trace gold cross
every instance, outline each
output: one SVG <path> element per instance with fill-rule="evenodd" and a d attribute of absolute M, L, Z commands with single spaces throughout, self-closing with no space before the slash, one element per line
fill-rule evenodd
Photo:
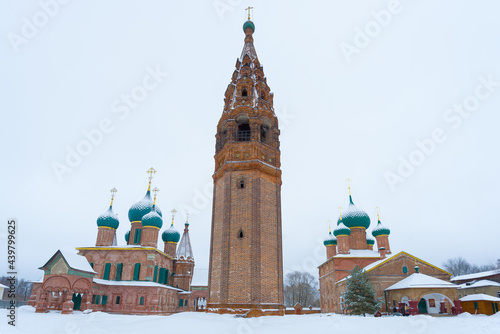
<path fill-rule="evenodd" d="M 342 207 L 339 207 L 340 215 L 340 220 L 342 220 Z"/>
<path fill-rule="evenodd" d="M 347 179 L 348 185 L 349 195 L 351 195 L 351 191 L 350 184 L 351 179 L 347 178 L 346 181 Z"/>
<path fill-rule="evenodd" d="M 186 221 L 187 223 L 190 215 L 188 211 L 186 211 Z"/>
<path fill-rule="evenodd" d="M 159 191 L 159 190 L 156 186 L 153 191 L 154 195 L 154 201 L 153 205 L 155 205 L 155 201 L 156 201 L 157 194 Z"/>
<path fill-rule="evenodd" d="M 380 208 L 378 207 L 376 207 L 378 220 L 380 220 L 379 211 Z"/>
<path fill-rule="evenodd" d="M 153 174 L 157 173 L 156 172 L 152 166 L 147 172 L 149 175 L 149 176 L 150 183 L 153 177 Z"/>
<path fill-rule="evenodd" d="M 329 224 L 333 221 L 332 220 L 328 220 L 329 226 L 329 233 L 331 233 L 331 224 Z"/>
<path fill-rule="evenodd" d="M 117 190 L 118 189 L 114 188 L 110 190 L 111 194 L 111 206 L 112 206 L 115 195 L 117 191 Z"/>
<path fill-rule="evenodd" d="M 177 211 L 174 209 L 172 211 L 171 209 L 172 217 L 172 221 L 171 225 L 173 226 L 174 218 Z"/>
<path fill-rule="evenodd" d="M 254 8 L 252 7 L 249 6 L 249 7 L 244 10 L 247 10 L 248 12 L 248 20 L 251 20 L 250 11 L 250 10 Z"/>

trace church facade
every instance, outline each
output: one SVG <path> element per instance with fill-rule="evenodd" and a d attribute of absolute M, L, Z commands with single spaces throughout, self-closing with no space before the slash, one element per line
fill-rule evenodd
<path fill-rule="evenodd" d="M 211 232 L 208 311 L 220 313 L 237 313 L 249 316 L 272 315 L 284 315 L 281 213 L 281 182 L 279 129 L 278 121 L 273 108 L 273 96 L 253 44 L 254 23 L 250 20 L 244 23 L 243 29 L 245 36 L 243 51 L 238 59 L 230 82 L 225 93 L 224 110 L 217 126 L 215 160 L 213 210 Z"/>
<path fill-rule="evenodd" d="M 132 226 L 125 236 L 126 245 L 117 245 L 116 232 L 120 222 L 113 210 L 113 200 L 116 189 L 112 190 L 112 199 L 108 210 L 97 219 L 98 231 L 95 246 L 75 248 L 79 253 L 57 251 L 41 269 L 45 272 L 42 281 L 35 282 L 29 304 L 36 307 L 36 312 L 44 312 L 52 310 L 60 310 L 64 313 L 71 313 L 75 310 L 90 310 L 127 314 L 168 314 L 186 311 L 193 311 L 202 309 L 207 296 L 207 290 L 190 290 L 195 264 L 189 234 L 189 223 L 186 221 L 182 237 L 174 227 L 174 214 L 170 227 L 161 234 L 164 245 L 162 250 L 157 248 L 159 232 L 163 225 L 162 212 L 156 204 L 156 194 L 158 190 L 154 189 L 154 198 L 151 197 L 151 178 L 154 171 L 151 167 L 149 187 L 144 198 L 129 209 L 128 216 Z"/>
<path fill-rule="evenodd" d="M 450 282 L 450 273 L 404 251 L 393 253 L 389 241 L 390 229 L 382 224 L 379 215 L 377 225 L 373 228 L 371 233 L 374 238 L 368 236 L 367 231 L 370 226 L 370 218 L 367 213 L 357 207 L 353 202 L 349 185 L 349 201 L 347 209 L 339 215 L 336 228 L 330 232 L 325 241 L 327 259 L 318 267 L 319 272 L 321 311 L 325 312 L 346 313 L 346 304 L 343 297 L 346 290 L 347 279 L 355 265 L 363 268 L 370 278 L 377 296 L 383 301 L 381 311 L 390 312 L 395 308 L 400 310 L 403 305 L 408 306 L 413 314 L 422 313 L 449 313 L 453 310 L 460 310 L 460 303 L 458 299 L 457 286 Z M 410 281 L 405 286 L 405 280 Z"/>

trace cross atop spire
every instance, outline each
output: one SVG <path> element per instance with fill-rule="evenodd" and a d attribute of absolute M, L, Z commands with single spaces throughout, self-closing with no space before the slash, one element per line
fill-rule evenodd
<path fill-rule="evenodd" d="M 250 6 L 244 10 L 248 11 L 248 20 L 251 20 L 251 12 L 250 12 L 253 7 L 250 7 Z"/>
<path fill-rule="evenodd" d="M 186 211 L 186 224 L 188 224 L 189 218 L 190 215 L 188 211 Z"/>
<path fill-rule="evenodd" d="M 175 214 L 177 213 L 177 210 L 175 210 L 175 207 L 172 211 L 171 209 L 172 216 L 172 220 L 171 225 L 173 226 Z"/>
<path fill-rule="evenodd" d="M 331 224 L 332 220 L 328 220 L 329 228 L 329 232 L 331 235 Z"/>
<path fill-rule="evenodd" d="M 380 221 L 379 209 L 381 208 L 377 207 L 376 208 L 377 213 L 378 221 Z"/>
<path fill-rule="evenodd" d="M 159 191 L 159 190 L 156 186 L 153 191 L 154 195 L 154 199 L 153 206 L 155 205 L 157 194 Z"/>
<path fill-rule="evenodd" d="M 346 181 L 347 179 L 348 186 L 349 196 L 351 196 L 351 192 L 350 181 L 353 181 L 351 179 L 347 178 Z"/>
<path fill-rule="evenodd" d="M 339 207 L 340 215 L 340 220 L 342 220 L 342 207 Z"/>
<path fill-rule="evenodd" d="M 156 172 L 156 171 L 152 166 L 147 172 L 149 175 L 149 182 L 148 191 L 150 191 L 151 185 L 151 183 L 153 176 Z"/>
<path fill-rule="evenodd" d="M 114 188 L 110 190 L 111 194 L 111 202 L 110 207 L 112 207 L 114 198 L 117 191 L 117 190 L 118 189 Z"/>

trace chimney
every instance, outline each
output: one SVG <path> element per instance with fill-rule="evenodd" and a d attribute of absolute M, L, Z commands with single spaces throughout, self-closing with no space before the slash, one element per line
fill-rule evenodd
<path fill-rule="evenodd" d="M 382 259 L 386 257 L 386 248 L 384 247 L 380 247 L 379 250 L 380 256 Z"/>

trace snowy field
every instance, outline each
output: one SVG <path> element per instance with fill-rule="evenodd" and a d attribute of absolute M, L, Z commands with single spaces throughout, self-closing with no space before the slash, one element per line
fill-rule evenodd
<path fill-rule="evenodd" d="M 115 333 L 125 334 L 130 333 L 174 333 L 241 334 L 276 333 L 340 333 L 344 334 L 357 333 L 382 333 L 386 334 L 395 333 L 399 334 L 416 333 L 493 334 L 500 333 L 500 312 L 493 316 L 463 314 L 456 317 L 444 317 L 436 318 L 422 315 L 411 317 L 384 317 L 380 318 L 356 316 L 346 316 L 331 314 L 300 315 L 292 315 L 281 317 L 269 317 L 246 319 L 238 318 L 228 315 L 219 315 L 200 313 L 183 313 L 170 316 L 147 316 L 113 315 L 100 312 L 89 314 L 62 315 L 57 313 L 35 314 L 33 307 L 25 306 L 18 309 L 16 329 L 7 325 L 7 310 L 0 310 L 0 333 L 48 333 L 52 334 Z"/>

